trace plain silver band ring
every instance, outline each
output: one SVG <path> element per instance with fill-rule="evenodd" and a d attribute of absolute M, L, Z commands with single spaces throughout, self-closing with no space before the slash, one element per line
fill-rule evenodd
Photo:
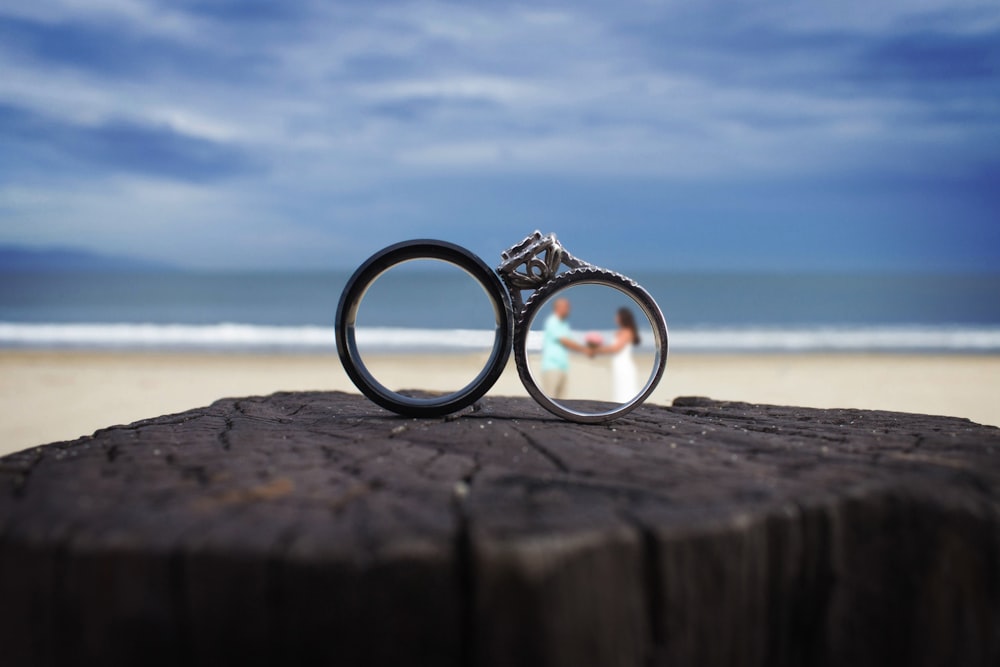
<path fill-rule="evenodd" d="M 527 391 L 540 405 L 554 414 L 567 420 L 583 423 L 600 423 L 610 421 L 625 415 L 643 403 L 657 386 L 665 370 L 668 346 L 668 332 L 664 316 L 652 297 L 647 291 L 630 279 L 615 272 L 591 266 L 573 269 L 557 275 L 531 294 L 517 320 L 514 332 L 514 358 L 520 378 Z M 553 296 L 563 289 L 579 284 L 594 284 L 613 288 L 632 298 L 645 314 L 653 328 L 655 356 L 653 371 L 641 391 L 627 403 L 618 405 L 614 408 L 591 413 L 576 411 L 551 399 L 541 390 L 533 377 L 527 361 L 527 339 L 531 324 L 541 307 Z"/>
<path fill-rule="evenodd" d="M 477 256 L 461 246 L 442 241 L 422 239 L 397 243 L 381 250 L 364 262 L 354 273 L 343 290 L 336 314 L 336 339 L 338 354 L 348 376 L 363 394 L 378 405 L 402 415 L 414 417 L 438 417 L 456 412 L 472 404 L 484 395 L 495 383 L 503 371 L 510 356 L 513 325 L 510 297 L 494 271 Z M 382 274 L 396 265 L 418 259 L 438 260 L 449 263 L 463 270 L 480 283 L 490 300 L 494 311 L 496 328 L 491 354 L 485 366 L 475 379 L 458 391 L 440 396 L 424 397 L 405 396 L 386 388 L 367 369 L 357 347 L 355 326 L 359 307 L 369 286 Z"/>

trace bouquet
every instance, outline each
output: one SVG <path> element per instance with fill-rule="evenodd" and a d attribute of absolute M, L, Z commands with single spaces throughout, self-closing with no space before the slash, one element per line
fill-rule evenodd
<path fill-rule="evenodd" d="M 584 340 L 586 344 L 589 348 L 594 349 L 601 347 L 604 343 L 602 335 L 596 332 L 590 332 L 585 335 Z"/>

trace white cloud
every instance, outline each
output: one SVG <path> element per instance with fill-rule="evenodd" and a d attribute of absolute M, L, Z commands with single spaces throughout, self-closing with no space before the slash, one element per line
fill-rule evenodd
<path fill-rule="evenodd" d="M 502 104 L 515 106 L 524 101 L 547 97 L 537 85 L 510 77 L 467 76 L 445 76 L 437 79 L 413 79 L 380 84 L 363 85 L 359 87 L 362 96 L 377 101 L 405 100 L 412 98 L 434 98 L 487 100 Z"/>
<path fill-rule="evenodd" d="M 77 23 L 104 25 L 114 24 L 123 29 L 146 35 L 162 35 L 173 39 L 188 40 L 201 33 L 201 24 L 192 17 L 147 0 L 35 0 L 31 2 L 11 3 L 3 8 L 2 14 L 50 25 Z"/>

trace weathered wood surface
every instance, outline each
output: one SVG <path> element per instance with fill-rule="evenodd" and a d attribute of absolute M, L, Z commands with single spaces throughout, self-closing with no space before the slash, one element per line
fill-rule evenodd
<path fill-rule="evenodd" d="M 672 407 L 646 406 L 610 426 L 578 426 L 554 419 L 525 399 L 486 398 L 476 411 L 441 420 L 399 419 L 357 396 L 334 393 L 296 393 L 218 402 L 207 408 L 100 431 L 91 438 L 37 448 L 0 459 L 0 661 L 4 665 L 232 665 L 277 664 L 404 665 L 1000 665 L 1000 431 L 957 419 L 846 410 L 829 411 L 680 399 Z"/>

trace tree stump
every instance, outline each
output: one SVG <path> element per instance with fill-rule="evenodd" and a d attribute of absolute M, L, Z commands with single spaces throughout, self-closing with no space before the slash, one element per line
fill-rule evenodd
<path fill-rule="evenodd" d="M 463 414 L 436 420 L 403 419 L 357 396 L 338 393 L 285 393 L 220 401 L 208 407 L 100 431 L 92 437 L 40 447 L 0 458 L 0 661 L 4 665 L 250 665 L 263 664 L 412 665 L 699 665 L 1000 665 L 1000 431 L 960 419 L 856 410 L 820 410 L 679 399 L 670 407 L 648 405 L 609 425 L 583 426 L 556 420 L 526 399 L 487 398 Z"/>

